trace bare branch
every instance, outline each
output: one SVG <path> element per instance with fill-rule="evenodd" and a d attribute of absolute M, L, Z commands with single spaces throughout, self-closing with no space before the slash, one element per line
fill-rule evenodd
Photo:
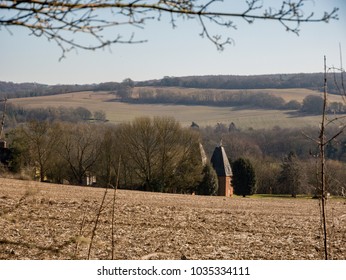
<path fill-rule="evenodd" d="M 340 92 L 343 98 L 343 100 L 345 103 L 346 105 L 346 90 L 344 82 L 344 77 L 345 69 L 343 67 L 342 52 L 341 47 L 341 43 L 339 43 L 339 49 L 340 63 L 340 67 L 341 83 L 341 88 Z"/>
<path fill-rule="evenodd" d="M 143 43 L 147 40 L 135 40 L 132 33 L 127 40 L 117 32 L 115 38 L 105 39 L 104 29 L 117 28 L 121 26 L 129 26 L 143 29 L 146 22 L 153 19 L 160 20 L 163 14 L 170 15 L 170 21 L 174 29 L 177 25 L 178 17 L 188 20 L 195 19 L 201 24 L 201 34 L 213 43 L 219 50 L 223 50 L 225 45 L 233 43 L 232 39 L 228 38 L 224 39 L 220 34 L 211 34 L 205 22 L 222 27 L 236 29 L 233 19 L 239 18 L 251 23 L 257 20 L 269 20 L 279 22 L 288 31 L 298 34 L 301 23 L 328 22 L 337 18 L 338 7 L 317 17 L 311 12 L 306 16 L 303 11 L 303 5 L 309 0 L 283 1 L 279 9 L 270 8 L 264 8 L 261 0 L 245 0 L 247 6 L 243 12 L 233 12 L 228 2 L 222 5 L 223 0 L 157 0 L 153 1 L 137 0 L 74 0 L 70 1 L 64 0 L 57 1 L 49 0 L 19 1 L 0 1 L 0 27 L 8 28 L 14 26 L 19 26 L 29 29 L 34 36 L 44 37 L 55 42 L 62 50 L 64 56 L 67 51 L 77 48 L 95 50 L 119 43 Z M 86 45 L 85 41 L 77 34 L 84 34 L 91 38 L 91 45 Z"/>

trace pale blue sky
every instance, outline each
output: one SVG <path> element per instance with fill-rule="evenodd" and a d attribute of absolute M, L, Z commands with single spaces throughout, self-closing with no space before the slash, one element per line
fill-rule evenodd
<path fill-rule="evenodd" d="M 235 45 L 228 46 L 221 52 L 209 41 L 200 37 L 200 25 L 195 21 L 179 21 L 177 29 L 172 29 L 168 19 L 149 22 L 144 30 L 135 30 L 136 39 L 148 39 L 147 43 L 132 45 L 113 45 L 110 49 L 100 50 L 93 52 L 80 50 L 69 52 L 66 58 L 59 62 L 61 51 L 55 43 L 49 42 L 44 38 L 38 38 L 28 35 L 30 32 L 21 28 L 11 28 L 12 36 L 4 27 L 0 31 L 0 81 L 33 82 L 52 84 L 74 84 L 95 83 L 113 81 L 119 82 L 126 78 L 137 80 L 157 79 L 168 76 L 207 75 L 239 75 L 314 72 L 323 72 L 323 56 L 327 55 L 328 66 L 339 66 L 339 43 L 341 43 L 345 67 L 346 47 L 346 0 L 316 0 L 308 3 L 307 8 L 314 11 L 316 15 L 321 15 L 324 10 L 330 10 L 334 7 L 339 7 L 339 21 L 333 21 L 328 24 L 322 23 L 302 24 L 300 36 L 285 31 L 284 27 L 277 22 L 257 21 L 253 24 L 248 24 L 241 19 L 236 21 L 239 30 L 217 28 L 217 31 L 226 37 L 230 37 L 235 41 Z M 231 1 L 226 0 L 224 5 L 231 7 Z M 269 1 L 278 5 L 282 1 Z"/>

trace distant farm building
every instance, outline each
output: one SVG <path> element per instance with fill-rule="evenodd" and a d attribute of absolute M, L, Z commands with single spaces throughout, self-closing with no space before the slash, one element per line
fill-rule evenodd
<path fill-rule="evenodd" d="M 221 143 L 218 147 L 216 147 L 213 153 L 211 160 L 212 165 L 215 170 L 218 177 L 218 182 L 219 186 L 218 195 L 220 196 L 224 196 L 231 197 L 233 194 L 233 188 L 231 184 L 232 177 L 233 175 L 231 167 L 226 153 L 224 148 Z"/>
<path fill-rule="evenodd" d="M 89 172 L 86 172 L 86 173 L 83 178 L 83 185 L 90 186 L 92 186 L 96 184 L 96 177 L 93 173 Z"/>

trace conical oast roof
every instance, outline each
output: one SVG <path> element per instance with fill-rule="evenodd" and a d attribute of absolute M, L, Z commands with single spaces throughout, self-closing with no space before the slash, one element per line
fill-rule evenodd
<path fill-rule="evenodd" d="M 223 147 L 221 145 L 217 147 L 216 147 L 213 153 L 211 160 L 211 162 L 217 174 L 217 176 L 222 177 L 231 176 L 233 175 L 230 163 L 229 162 L 227 155 Z"/>
<path fill-rule="evenodd" d="M 200 150 L 202 165 L 204 166 L 206 165 L 208 160 L 203 146 L 200 142 L 199 145 Z"/>

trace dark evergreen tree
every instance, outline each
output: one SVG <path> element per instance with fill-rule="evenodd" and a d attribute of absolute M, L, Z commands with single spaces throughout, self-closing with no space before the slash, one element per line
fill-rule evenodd
<path fill-rule="evenodd" d="M 283 160 L 281 164 L 281 171 L 278 180 L 279 189 L 279 193 L 283 193 L 290 194 L 293 196 L 291 197 L 296 197 L 301 187 L 302 182 L 301 169 L 298 160 L 296 156 L 293 152 L 290 152 Z"/>
<path fill-rule="evenodd" d="M 209 164 L 206 164 L 203 170 L 203 178 L 196 191 L 196 194 L 201 195 L 217 195 L 218 191 L 218 180 L 217 175 L 213 167 Z"/>
<path fill-rule="evenodd" d="M 247 195 L 251 195 L 255 192 L 256 180 L 255 171 L 251 163 L 248 159 L 240 158 L 233 162 L 232 167 L 233 173 L 232 184 L 234 188 L 234 193 L 237 195 L 241 195 L 244 197 Z"/>

